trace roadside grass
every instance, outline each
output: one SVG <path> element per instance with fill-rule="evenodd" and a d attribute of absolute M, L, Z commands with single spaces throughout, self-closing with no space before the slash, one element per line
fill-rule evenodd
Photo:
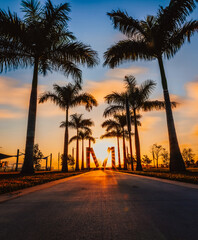
<path fill-rule="evenodd" d="M 45 173 L 40 172 L 36 173 L 33 175 L 29 175 L 25 176 L 18 173 L 12 173 L 0 174 L 0 194 L 8 193 L 22 189 L 35 186 L 38 185 L 56 180 L 62 179 L 81 174 L 87 172 L 85 171 L 81 171 L 77 172 L 70 172 L 66 173 L 58 172 L 43 172 Z"/>
<path fill-rule="evenodd" d="M 188 170 L 184 173 L 171 173 L 166 169 L 162 168 L 164 169 L 145 169 L 142 171 L 133 171 L 133 172 L 129 170 L 119 170 L 119 171 L 127 173 L 140 175 L 145 176 L 160 178 L 165 179 L 177 181 L 189 183 L 198 184 L 198 169 L 186 169 Z"/>

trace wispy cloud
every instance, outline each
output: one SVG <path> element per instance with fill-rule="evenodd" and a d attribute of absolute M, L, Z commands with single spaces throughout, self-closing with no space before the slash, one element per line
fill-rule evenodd
<path fill-rule="evenodd" d="M 0 119 L 23 118 L 27 113 L 29 105 L 29 100 L 30 96 L 31 86 L 30 84 L 21 84 L 20 81 L 10 78 L 1 77 L 0 80 L 0 87 L 1 91 L 0 98 Z M 53 104 L 49 102 L 44 104 L 39 104 L 37 109 L 38 111 L 38 116 L 41 117 L 46 117 L 59 116 L 63 114 L 61 110 Z M 38 96 L 47 89 L 47 86 L 43 85 L 39 85 L 38 92 Z M 7 106 L 7 109 L 5 110 L 5 106 Z"/>
<path fill-rule="evenodd" d="M 2 77 L 0 79 L 0 87 L 1 91 L 0 98 L 0 104 L 2 104 L 18 108 L 22 109 L 27 108 L 28 105 L 27 100 L 30 93 L 30 86 L 29 84 L 25 84 L 21 85 L 20 82 L 14 79 Z"/>
<path fill-rule="evenodd" d="M 20 112 L 14 112 L 10 110 L 2 109 L 0 109 L 0 119 L 16 119 L 23 118 L 24 116 L 24 114 Z"/>
<path fill-rule="evenodd" d="M 116 79 L 120 79 L 123 80 L 126 75 L 132 75 L 136 76 L 140 74 L 145 74 L 148 70 L 147 68 L 141 67 L 129 66 L 131 67 L 125 68 L 118 68 L 109 70 L 106 75 L 107 75 L 108 78 Z"/>

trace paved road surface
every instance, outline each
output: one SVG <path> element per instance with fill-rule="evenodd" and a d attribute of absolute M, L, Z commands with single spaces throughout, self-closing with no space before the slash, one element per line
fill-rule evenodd
<path fill-rule="evenodd" d="M 130 175 L 106 171 L 96 171 L 78 177 L 44 190 L 35 192 L 7 202 L 0 204 L 0 239 L 3 240 L 67 240 L 198 240 L 198 190 Z"/>

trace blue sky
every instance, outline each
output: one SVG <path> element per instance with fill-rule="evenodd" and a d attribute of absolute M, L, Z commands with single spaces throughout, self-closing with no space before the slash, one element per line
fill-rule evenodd
<path fill-rule="evenodd" d="M 170 1 L 148 0 L 121 0 L 102 0 L 98 1 L 86 0 L 84 1 L 75 0 L 70 1 L 71 9 L 69 28 L 74 34 L 78 40 L 91 45 L 94 50 L 98 51 L 100 59 L 100 64 L 93 69 L 89 69 L 83 68 L 83 79 L 85 90 L 89 90 L 95 92 L 95 86 L 99 89 L 106 85 L 110 93 L 113 89 L 106 82 L 113 81 L 120 86 L 124 77 L 119 75 L 119 73 L 137 73 L 137 79 L 139 83 L 147 79 L 151 79 L 157 81 L 157 86 L 152 98 L 158 98 L 162 97 L 162 91 L 158 66 L 156 61 L 150 62 L 138 62 L 123 64 L 119 67 L 120 71 L 116 70 L 113 71 L 102 67 L 103 59 L 103 54 L 107 48 L 123 37 L 118 31 L 113 29 L 110 19 L 107 17 L 106 12 L 118 9 L 126 10 L 128 14 L 138 19 L 143 19 L 149 14 L 155 14 L 159 6 L 168 4 Z M 165 61 L 165 65 L 169 86 L 170 93 L 177 99 L 181 99 L 184 103 L 179 109 L 175 111 L 175 117 L 178 131 L 179 141 L 184 145 L 191 144 L 198 153 L 195 136 L 190 136 L 193 134 L 190 128 L 196 129 L 196 112 L 191 114 L 192 103 L 196 103 L 196 93 L 193 99 L 190 95 L 197 86 L 198 76 L 198 69 L 197 65 L 198 51 L 197 45 L 198 41 L 198 36 L 196 33 L 190 44 L 185 44 L 175 57 L 169 61 Z M 0 118 L 0 130 L 1 134 L 0 145 L 5 153 L 13 153 L 16 148 L 24 149 L 26 131 L 27 113 L 28 90 L 32 77 L 32 69 L 19 69 L 6 73 L 1 73 L 0 78 L 3 87 L 7 83 L 8 89 L 19 97 L 16 100 L 20 98 L 20 106 L 0 98 L 0 110 L 10 114 L 8 118 L 4 117 Z M 38 112 L 36 141 L 40 144 L 41 148 L 47 154 L 50 147 L 55 155 L 58 151 L 62 151 L 63 138 L 63 131 L 58 128 L 59 122 L 63 120 L 65 114 L 60 112 L 55 116 L 45 116 L 39 113 L 45 110 L 45 106 L 38 105 Z M 144 153 L 148 152 L 149 146 L 156 142 L 163 143 L 168 147 L 167 140 L 165 117 L 164 113 L 157 113 L 146 113 L 143 123 L 150 124 L 150 128 L 143 128 L 141 135 Z M 67 79 L 60 73 L 53 74 L 49 74 L 44 78 L 39 75 L 39 92 L 51 89 L 53 83 L 57 82 L 63 84 L 72 78 Z M 10 0 L 4 1 L 0 0 L 0 8 L 7 10 L 7 8 L 20 14 L 20 0 Z M 85 117 L 90 117 L 99 116 L 100 121 L 102 121 L 102 114 L 105 107 L 101 100 L 99 109 L 89 113 L 85 113 Z M 102 130 L 99 127 L 101 123 L 97 123 L 97 117 L 96 122 L 95 135 L 100 135 Z M 53 141 L 46 143 L 46 139 L 54 138 L 61 143 L 53 147 Z M 46 104 L 47 111 L 56 111 L 52 104 Z M 195 19 L 198 14 L 198 7 L 190 17 Z M 157 128 L 164 127 L 164 131 L 160 136 Z M 156 133 L 149 142 L 150 135 L 155 129 Z M 62 0 L 54 0 L 53 3 L 57 4 L 63 2 Z M 8 94 L 8 99 L 13 97 Z M 100 151 L 101 142 L 98 148 Z M 19 107 L 23 105 L 27 106 L 25 107 Z M 163 120 L 162 124 L 159 119 Z M 81 109 L 79 111 L 85 111 Z"/>

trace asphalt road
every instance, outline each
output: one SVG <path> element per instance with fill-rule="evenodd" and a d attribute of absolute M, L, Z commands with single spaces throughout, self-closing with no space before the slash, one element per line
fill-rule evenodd
<path fill-rule="evenodd" d="M 3 240 L 63 240 L 198 240 L 198 189 L 190 188 L 130 175 L 106 171 L 95 171 L 78 177 L 52 187 L 26 195 L 10 201 L 0 204 L 0 239 Z"/>

